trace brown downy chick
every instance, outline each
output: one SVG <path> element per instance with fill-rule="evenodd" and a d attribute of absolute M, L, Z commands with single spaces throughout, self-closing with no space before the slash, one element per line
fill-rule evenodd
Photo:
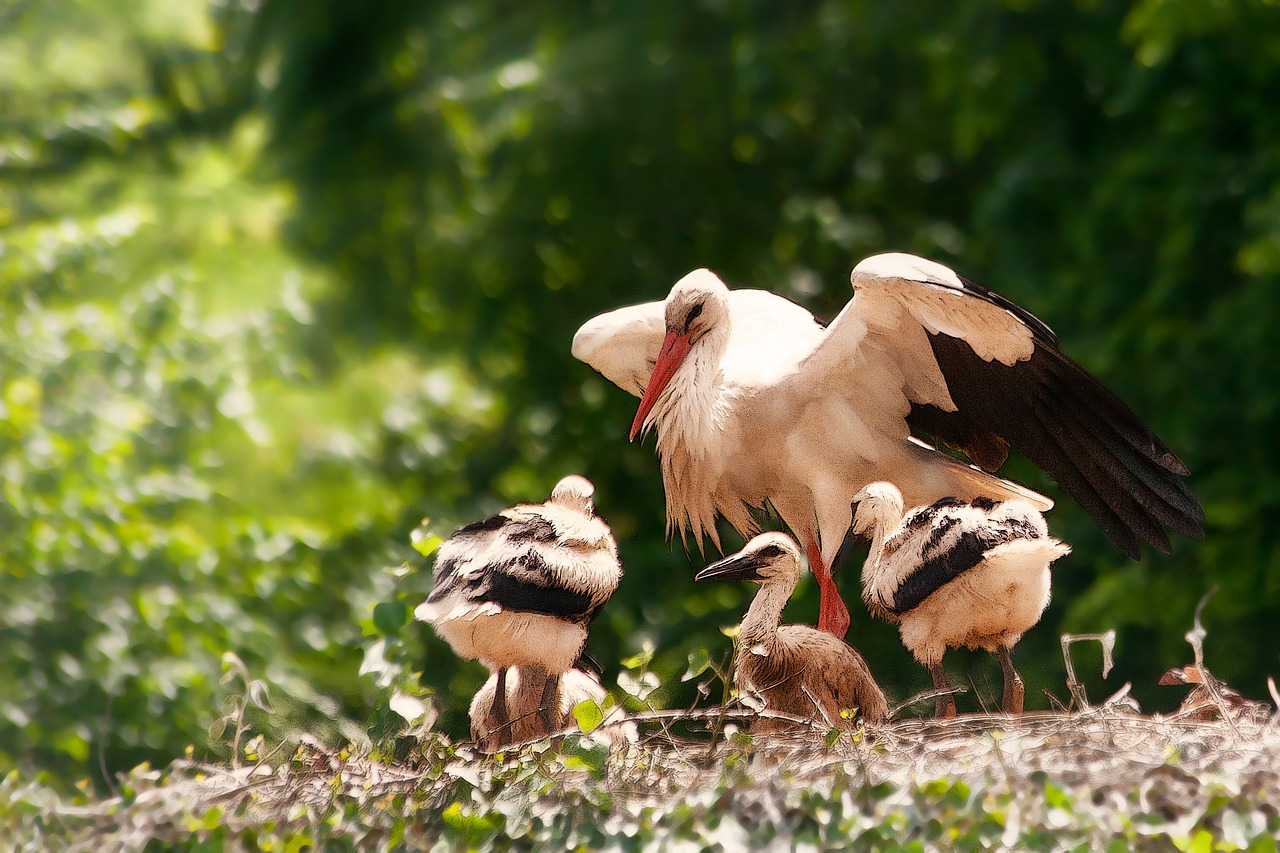
<path fill-rule="evenodd" d="M 734 678 L 739 693 L 758 693 L 769 711 L 815 720 L 829 726 L 852 729 L 858 720 L 881 723 L 889 713 L 886 699 L 861 655 L 845 642 L 823 631 L 804 625 L 779 625 L 781 615 L 800 578 L 800 550 L 791 538 L 781 533 L 766 533 L 754 538 L 740 552 L 702 569 L 695 580 L 750 580 L 759 584 L 759 590 L 743 620 L 737 642 L 737 659 Z M 751 723 L 752 733 L 785 730 L 786 722 L 759 717 Z"/>
<path fill-rule="evenodd" d="M 1187 720 L 1208 721 L 1221 719 L 1220 709 L 1206 680 L 1202 676 L 1202 672 L 1217 690 L 1226 711 L 1236 720 L 1269 718 L 1272 710 L 1266 703 L 1248 699 L 1209 672 L 1206 667 L 1192 664 L 1182 667 L 1174 667 L 1164 673 L 1158 681 L 1158 685 L 1194 685 L 1181 704 L 1176 716 Z"/>

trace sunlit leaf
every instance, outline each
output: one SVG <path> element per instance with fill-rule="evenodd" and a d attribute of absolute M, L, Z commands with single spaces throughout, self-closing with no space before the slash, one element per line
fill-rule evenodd
<path fill-rule="evenodd" d="M 428 705 L 415 697 L 399 691 L 394 691 L 389 701 L 390 709 L 411 724 L 416 722 L 425 716 L 428 710 Z"/>
<path fill-rule="evenodd" d="M 704 673 L 710 666 L 711 660 L 709 653 L 704 649 L 695 649 L 688 654 L 688 665 L 684 674 L 681 678 L 681 681 L 687 681 L 697 677 Z"/>
<path fill-rule="evenodd" d="M 416 551 L 424 557 L 429 557 L 437 550 L 444 540 L 440 537 L 431 533 L 424 527 L 419 527 L 414 530 L 411 535 L 411 543 Z"/>
<path fill-rule="evenodd" d="M 656 649 L 655 645 L 650 639 L 645 638 L 642 643 L 641 651 L 632 656 L 624 657 L 621 661 L 621 665 L 626 669 L 643 669 L 649 666 L 653 659 Z"/>
<path fill-rule="evenodd" d="M 604 711 L 594 699 L 586 699 L 574 705 L 572 712 L 580 731 L 586 734 L 591 734 L 604 720 Z"/>
<path fill-rule="evenodd" d="M 625 692 L 638 700 L 643 701 L 649 697 L 660 685 L 660 681 L 654 673 L 646 671 L 637 676 L 627 671 L 619 672 L 618 681 L 619 687 Z"/>

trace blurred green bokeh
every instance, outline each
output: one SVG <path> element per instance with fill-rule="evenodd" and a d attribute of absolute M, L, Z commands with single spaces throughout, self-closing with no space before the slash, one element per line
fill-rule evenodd
<path fill-rule="evenodd" d="M 409 540 L 424 515 L 435 533 L 517 500 L 541 500 L 558 476 L 577 470 L 597 482 L 599 508 L 617 532 L 628 574 L 591 640 L 607 671 L 652 640 L 667 702 L 692 700 L 680 678 L 689 651 L 728 652 L 718 627 L 738 621 L 750 589 L 691 583 L 701 558 L 663 540 L 661 483 L 652 449 L 625 442 L 635 401 L 569 357 L 572 331 L 600 310 L 660 296 L 688 269 L 708 265 L 733 285 L 769 287 L 830 318 L 848 298 L 847 270 L 863 256 L 897 248 L 937 258 L 1029 307 L 1059 332 L 1064 348 L 1128 400 L 1187 461 L 1209 517 L 1206 539 L 1130 564 L 1065 497 L 1049 520 L 1076 552 L 1057 569 L 1054 605 L 1019 650 L 1033 708 L 1064 691 L 1059 632 L 1118 628 L 1118 670 L 1094 694 L 1131 682 L 1146 709 L 1169 709 L 1180 698 L 1153 684 L 1164 668 L 1190 660 L 1183 634 L 1204 591 L 1220 588 L 1206 614 L 1209 667 L 1252 696 L 1279 670 L 1280 557 L 1274 523 L 1280 499 L 1280 371 L 1274 326 L 1280 315 L 1280 5 L 1262 0 L 1099 2 L 703 2 L 630 4 L 612 0 L 355 4 L 328 0 L 4 0 L 0 9 L 0 765 L 45 770 L 60 784 L 182 754 L 225 755 L 228 740 L 208 734 L 242 681 L 220 683 L 227 651 L 269 685 L 272 710 L 250 720 L 271 741 L 306 731 L 326 739 L 359 738 L 388 724 L 391 691 L 434 697 L 445 729 L 462 734 L 466 703 L 482 675 L 392 605 L 416 603 L 430 576 Z M 928 685 L 892 631 L 855 608 L 852 638 L 897 700 Z M 981 656 L 955 654 L 950 666 L 988 701 L 998 694 L 998 668 Z M 1062 499 L 1040 472 L 1016 459 L 1008 474 Z M 788 618 L 813 621 L 817 593 L 806 583 Z"/>

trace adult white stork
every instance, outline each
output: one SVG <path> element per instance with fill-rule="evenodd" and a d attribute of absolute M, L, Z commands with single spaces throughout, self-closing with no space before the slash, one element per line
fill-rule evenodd
<path fill-rule="evenodd" d="M 607 524 L 594 514 L 592 483 L 579 475 L 562 478 L 544 504 L 522 504 L 458 529 L 438 549 L 432 589 L 426 601 L 415 609 L 415 617 L 430 624 L 460 657 L 481 661 L 497 675 L 488 725 L 495 732 L 512 723 L 507 703 L 506 670 L 512 667 L 538 668 L 547 674 L 539 708 L 545 731 L 557 731 L 559 676 L 573 668 L 583 652 L 590 624 L 617 587 L 622 574 L 615 541 Z"/>
<path fill-rule="evenodd" d="M 999 655 L 1004 673 L 1003 711 L 1021 715 L 1024 701 L 1024 684 L 1013 663 L 1013 647 L 1027 630 L 1038 622 L 1050 598 L 1050 564 L 1070 552 L 1070 547 L 1049 535 L 1042 515 L 1028 502 L 1018 499 L 998 503 L 984 497 L 968 502 L 948 497 L 905 514 L 901 492 L 891 483 L 877 482 L 862 488 L 853 498 L 853 532 L 871 536 L 870 550 L 862 572 L 862 595 L 871 615 L 898 625 L 904 644 L 930 672 L 939 691 L 949 690 L 942 659 L 948 648 L 981 648 Z M 937 700 L 937 716 L 955 716 L 956 706 L 949 692 L 941 692 Z"/>
<path fill-rule="evenodd" d="M 842 640 L 806 625 L 780 625 L 780 617 L 800 578 L 800 552 L 793 540 L 784 534 L 769 531 L 754 538 L 740 551 L 699 571 L 695 580 L 751 580 L 761 585 L 743 620 L 737 640 L 734 681 L 739 693 L 756 692 L 770 711 L 822 722 L 828 727 L 852 729 L 856 720 L 879 724 L 888 716 L 888 702 L 861 655 Z M 785 730 L 787 725 L 769 717 L 757 717 L 750 726 L 753 733 Z"/>
<path fill-rule="evenodd" d="M 797 305 L 765 291 L 729 290 L 710 270 L 696 270 L 677 282 L 666 300 L 612 311 L 584 323 L 574 338 L 573 353 L 623 389 L 642 397 L 630 434 L 655 427 L 666 496 L 668 530 L 710 537 L 718 548 L 715 520 L 721 514 L 746 537 L 759 531 L 749 509 L 770 505 L 803 544 L 822 596 L 819 626 L 842 637 L 850 619 L 831 575 L 832 564 L 851 522 L 850 498 L 867 483 L 883 480 L 897 483 L 910 507 L 947 497 L 1023 498 L 1042 511 L 1053 506 L 1049 498 L 992 475 L 1015 447 L 1052 476 L 1123 552 L 1138 560 L 1143 539 L 1166 554 L 1172 552 L 1166 529 L 1201 538 L 1204 511 L 1183 482 L 1187 466 L 1118 398 L 1060 350 L 1054 332 L 1026 310 L 934 261 L 894 252 L 866 258 L 851 273 L 854 297 L 827 328 Z M 966 465 L 911 435 L 916 430 L 967 454 L 977 465 Z"/>

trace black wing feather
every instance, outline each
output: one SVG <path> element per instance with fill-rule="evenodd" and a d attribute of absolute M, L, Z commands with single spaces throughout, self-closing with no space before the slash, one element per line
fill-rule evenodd
<path fill-rule="evenodd" d="M 1059 427 L 1052 432 L 1053 439 L 1066 457 L 1118 520 L 1134 534 L 1166 554 L 1172 554 L 1171 544 L 1163 528 L 1126 488 L 1126 471 L 1119 467 L 1113 468 L 1105 467 L 1092 457 L 1090 451 L 1080 439 L 1080 430 Z M 1131 474 L 1127 479 L 1134 480 Z"/>
<path fill-rule="evenodd" d="M 487 584 L 473 596 L 473 600 L 494 602 L 508 611 L 538 613 L 578 621 L 589 621 L 597 608 L 590 593 L 543 585 L 505 571 L 494 571 L 486 575 Z"/>
<path fill-rule="evenodd" d="M 1170 480 L 1165 472 L 1148 458 L 1135 452 L 1131 446 L 1113 433 L 1101 429 L 1097 434 L 1098 442 L 1086 443 L 1076 438 L 1085 430 L 1077 423 L 1077 429 L 1063 431 L 1063 445 L 1065 450 L 1083 463 L 1092 462 L 1095 476 L 1114 479 L 1116 486 L 1138 504 L 1158 530 L 1167 527 L 1193 538 L 1201 536 L 1200 524 L 1202 517 L 1198 502 L 1180 480 Z M 1060 408 L 1059 412 L 1063 418 L 1071 417 L 1073 413 Z"/>
<path fill-rule="evenodd" d="M 1118 548 L 1134 559 L 1140 559 L 1139 537 L 1167 554 L 1171 550 L 1164 527 L 1198 538 L 1202 536 L 1203 510 L 1181 479 L 1189 473 L 1180 459 L 1148 428 L 1128 406 L 1072 360 L 1057 350 L 1052 330 L 1029 314 L 987 290 L 976 294 L 1012 312 L 1031 327 L 1037 345 L 1031 358 L 1012 366 L 982 360 L 965 341 L 943 334 L 929 334 L 930 345 L 958 411 L 950 414 L 931 406 L 916 405 L 907 421 L 915 428 L 923 427 L 942 442 L 971 452 L 970 457 L 991 471 L 990 463 L 1003 460 L 1000 447 L 1014 447 L 1053 477 L 1091 517 Z M 966 280 L 966 287 L 979 288 Z"/>
<path fill-rule="evenodd" d="M 990 547 L 978 531 L 968 531 L 961 535 L 953 547 L 927 558 L 918 569 L 905 578 L 895 592 L 893 598 L 887 609 L 896 614 L 906 613 L 918 606 L 934 592 L 981 562 L 985 551 Z"/>
<path fill-rule="evenodd" d="M 544 517 L 534 515 L 529 517 L 513 521 L 504 531 L 505 535 L 515 542 L 527 542 L 550 543 L 557 539 L 557 530 L 553 523 Z"/>
<path fill-rule="evenodd" d="M 972 461 L 984 470 L 994 472 L 1003 466 L 1008 456 L 1008 444 L 997 435 L 978 417 L 971 417 L 965 411 L 947 412 L 931 404 L 913 404 L 907 420 L 911 432 L 918 436 L 922 435 L 965 453 Z"/>
<path fill-rule="evenodd" d="M 929 532 L 921 549 L 921 554 L 926 554 L 935 550 L 949 531 L 961 522 L 957 516 L 947 516 L 938 521 Z"/>
<path fill-rule="evenodd" d="M 909 612 L 943 586 L 981 563 L 986 553 L 999 545 L 1016 540 L 1040 539 L 1040 532 L 1022 519 L 1012 518 L 1002 522 L 962 532 L 953 545 L 942 551 L 936 550 L 944 535 L 960 521 L 959 517 L 951 516 L 941 520 L 930 534 L 920 552 L 926 557 L 919 567 L 902 581 L 887 608 L 896 615 Z"/>
<path fill-rule="evenodd" d="M 468 534 L 480 532 L 490 532 L 501 528 L 511 521 L 511 519 L 501 514 L 497 514 L 484 519 L 466 524 L 456 529 L 450 538 L 463 534 Z"/>
<path fill-rule="evenodd" d="M 1143 448 L 1140 437 L 1122 434 L 1116 420 L 1104 417 L 1097 420 L 1095 435 L 1099 442 L 1089 447 L 1089 451 L 1099 462 L 1112 468 L 1121 468 L 1141 482 L 1152 498 L 1143 501 L 1141 492 L 1135 492 L 1135 496 L 1146 506 L 1154 507 L 1167 503 L 1167 508 L 1190 523 L 1193 530 L 1198 531 L 1198 523 L 1204 520 L 1203 510 L 1185 483 L 1177 477 L 1169 477 L 1169 468 L 1153 459 L 1153 454 Z M 1086 405 L 1080 394 L 1060 382 L 1053 382 L 1041 389 L 1041 401 L 1050 400 L 1055 393 L 1063 399 L 1074 401 L 1077 408 Z M 1068 412 L 1070 416 L 1078 422 L 1079 412 Z M 1192 536 L 1197 533 L 1180 530 Z M 1181 529 L 1171 523 L 1175 529 Z"/>
<path fill-rule="evenodd" d="M 454 579 L 461 564 L 458 559 L 450 556 L 440 555 L 437 560 L 433 574 L 433 587 L 427 598 L 428 603 L 434 603 L 442 599 L 451 593 Z"/>

